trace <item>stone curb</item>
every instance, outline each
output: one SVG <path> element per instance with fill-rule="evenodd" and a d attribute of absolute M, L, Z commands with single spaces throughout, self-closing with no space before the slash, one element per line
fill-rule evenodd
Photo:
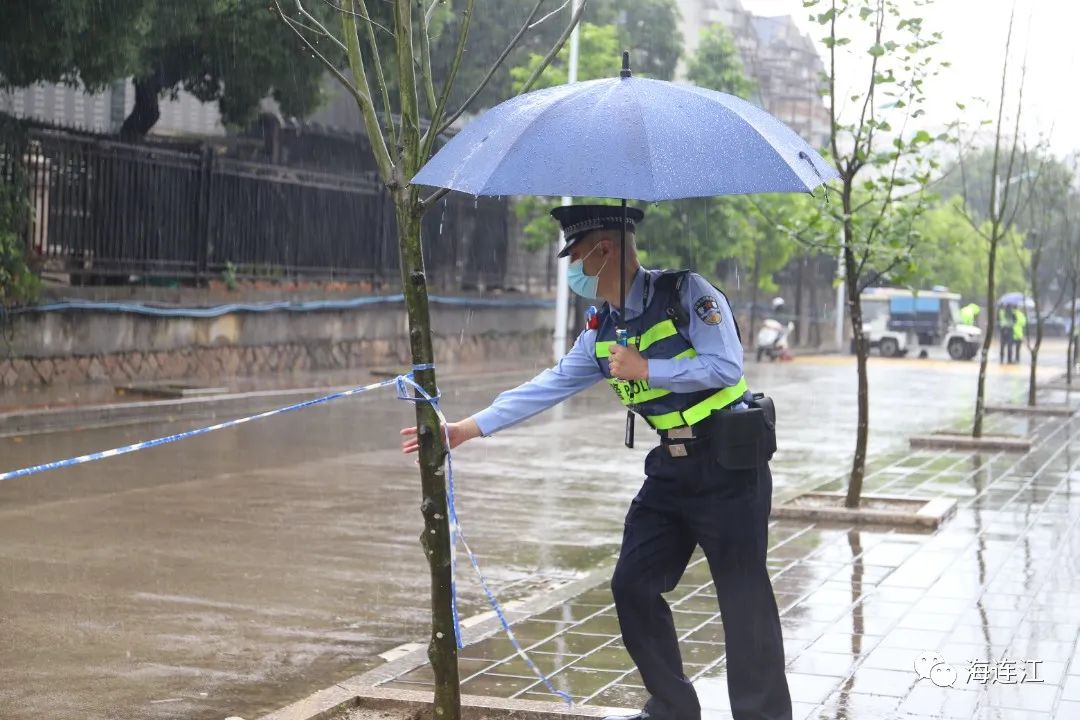
<path fill-rule="evenodd" d="M 1046 391 L 1055 391 L 1076 392 L 1080 391 L 1080 383 L 1073 383 L 1072 385 L 1062 382 L 1056 382 L 1040 385 L 1038 389 Z"/>
<path fill-rule="evenodd" d="M 261 718 L 261 720 L 328 720 L 345 717 L 345 713 L 353 709 L 363 709 L 393 713 L 403 718 L 430 717 L 433 693 L 424 691 L 383 688 L 355 683 L 350 679 L 339 684 L 315 693 L 307 698 Z M 626 709 L 597 706 L 568 706 L 562 703 L 528 700 L 518 700 L 472 695 L 461 695 L 461 717 L 465 720 L 486 720 L 509 718 L 516 720 L 590 720 L 612 714 L 627 714 Z"/>
<path fill-rule="evenodd" d="M 878 509 L 866 507 L 853 508 L 837 507 L 802 507 L 792 504 L 800 498 L 813 497 L 832 500 L 844 497 L 844 492 L 819 492 L 805 492 L 791 499 L 786 503 L 772 507 L 771 519 L 792 519 L 812 521 L 830 521 L 864 524 L 880 524 L 935 529 L 956 511 L 957 504 L 955 499 L 942 497 L 934 498 L 894 495 L 866 494 L 861 496 L 862 500 L 880 500 L 906 504 L 918 507 L 912 511 Z"/>
<path fill-rule="evenodd" d="M 967 434 L 947 432 L 911 436 L 909 440 L 910 447 L 914 449 L 992 450 L 1015 452 L 1027 452 L 1031 450 L 1032 442 L 1030 438 L 1015 436 L 989 435 L 978 438 L 974 438 Z"/>
<path fill-rule="evenodd" d="M 987 405 L 984 410 L 989 413 L 992 412 L 1018 414 L 1037 416 L 1071 417 L 1076 411 L 1076 407 L 1069 405 L 1055 405 L 1039 405 L 1035 406 L 1021 405 Z"/>
<path fill-rule="evenodd" d="M 379 687 L 379 685 L 427 663 L 427 644 L 411 643 L 401 647 L 404 652 L 383 665 L 319 691 L 297 702 L 264 716 L 259 720 L 323 720 L 348 707 L 365 705 L 369 699 L 387 698 L 430 706 L 432 693 Z M 602 708 L 592 705 L 569 710 L 561 703 L 525 700 L 513 700 L 480 696 L 462 696 L 463 712 L 468 698 L 468 708 L 498 710 L 494 714 L 471 716 L 478 719 L 482 717 L 512 717 L 535 720 L 551 717 L 566 718 L 580 717 L 589 718 L 613 714 L 629 714 L 635 711 L 624 708 Z M 557 606 L 609 580 L 614 564 L 608 564 L 581 577 L 520 601 L 507 602 L 502 607 L 510 625 Z M 492 610 L 461 621 L 463 643 L 468 646 L 502 631 L 501 622 Z M 397 655 L 393 650 L 383 655 Z M 397 706 L 398 710 L 406 710 L 406 706 Z"/>

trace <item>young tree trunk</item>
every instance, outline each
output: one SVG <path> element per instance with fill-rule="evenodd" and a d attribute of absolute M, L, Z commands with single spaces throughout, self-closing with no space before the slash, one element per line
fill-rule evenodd
<path fill-rule="evenodd" d="M 869 420 L 867 361 L 869 349 L 864 339 L 858 278 L 859 274 L 855 253 L 853 249 L 854 233 L 851 218 L 851 187 L 845 187 L 843 196 L 844 216 L 844 239 L 843 256 L 845 271 L 845 286 L 857 363 L 857 417 L 856 444 L 844 507 L 853 508 L 859 507 L 865 473 Z"/>
<path fill-rule="evenodd" d="M 1030 350 L 1031 363 L 1030 364 L 1029 381 L 1027 405 L 1031 407 L 1036 407 L 1036 380 L 1038 356 L 1041 343 L 1041 338 L 1037 337 L 1035 345 Z M 1038 335 L 1041 335 L 1041 328 L 1037 330 Z"/>
<path fill-rule="evenodd" d="M 987 276 L 987 329 L 981 349 L 975 412 L 972 434 L 974 438 L 982 437 L 985 408 L 985 387 L 990 348 L 996 327 L 995 296 L 995 273 L 999 234 L 996 221 L 991 231 Z"/>
<path fill-rule="evenodd" d="M 1076 325 L 1077 305 L 1077 275 L 1074 271 L 1071 284 L 1072 292 L 1071 311 L 1068 342 L 1069 342 L 1069 350 L 1067 353 L 1066 383 L 1071 386 L 1072 379 L 1073 367 L 1077 360 L 1076 354 L 1077 350 Z"/>
<path fill-rule="evenodd" d="M 798 270 L 796 279 L 795 302 L 794 317 L 795 315 L 795 328 L 792 334 L 791 346 L 802 345 L 805 333 L 804 329 L 805 323 L 803 315 L 803 284 L 807 261 L 806 255 L 799 258 Z"/>
<path fill-rule="evenodd" d="M 1035 339 L 1033 344 L 1029 346 L 1030 360 L 1030 367 L 1027 405 L 1031 407 L 1036 406 L 1036 386 L 1037 362 L 1043 334 L 1043 320 L 1039 298 L 1040 294 L 1039 272 L 1042 250 L 1045 234 L 1040 234 L 1037 245 L 1032 257 L 1030 267 L 1030 285 L 1034 304 L 1035 320 Z M 1026 309 L 1020 310 L 1026 313 Z"/>
<path fill-rule="evenodd" d="M 756 244 L 755 249 L 754 267 L 752 271 L 751 280 L 752 285 L 750 314 L 749 318 L 750 328 L 750 337 L 748 341 L 752 346 L 756 344 L 756 334 L 757 308 L 759 292 L 761 254 L 760 244 Z"/>
<path fill-rule="evenodd" d="M 157 73 L 145 77 L 132 79 L 135 91 L 135 103 L 133 109 L 123 123 L 119 133 L 121 140 L 132 142 L 143 139 L 160 118 L 159 96 L 163 88 L 159 77 Z"/>
<path fill-rule="evenodd" d="M 424 528 L 419 538 L 429 563 L 431 582 L 432 628 L 427 654 L 436 679 L 434 702 L 435 717 L 441 720 L 451 720 L 460 716 L 460 697 L 456 642 L 451 607 L 451 553 L 444 464 L 446 453 L 445 440 L 438 417 L 429 403 L 416 402 L 416 410 L 422 495 L 421 512 L 424 519 Z M 428 296 L 420 233 L 422 211 L 408 188 L 395 191 L 395 212 L 398 225 L 399 251 L 402 282 L 409 322 L 412 361 L 415 366 L 434 362 Z M 415 380 L 434 398 L 437 390 L 435 370 L 415 371 Z"/>

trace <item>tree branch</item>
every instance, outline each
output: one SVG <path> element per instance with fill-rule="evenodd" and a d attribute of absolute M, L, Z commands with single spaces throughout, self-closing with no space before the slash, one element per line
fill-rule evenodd
<path fill-rule="evenodd" d="M 832 0 L 831 7 L 832 13 L 830 21 L 829 67 L 830 127 L 830 142 L 834 161 L 840 164 L 841 160 L 838 145 L 837 108 L 836 83 L 836 63 L 835 56 L 836 34 L 836 19 L 837 13 L 836 0 Z M 849 182 L 852 176 L 848 172 L 848 168 L 844 168 L 845 182 Z"/>
<path fill-rule="evenodd" d="M 310 14 L 303 6 L 300 0 L 295 0 L 298 11 L 314 25 L 321 34 L 331 40 L 343 51 L 347 51 L 346 47 L 338 38 L 328 31 L 326 27 L 322 25 L 320 21 Z"/>
<path fill-rule="evenodd" d="M 459 70 L 470 28 L 475 0 L 466 0 L 466 4 L 462 14 L 462 18 L 454 55 L 451 61 L 449 73 L 436 103 L 435 109 L 431 116 L 429 126 L 421 139 L 420 155 L 422 160 L 429 158 L 436 139 L 440 132 L 439 128 L 457 75 Z"/>
<path fill-rule="evenodd" d="M 517 33 L 510 41 L 479 84 L 457 110 L 444 121 L 438 131 L 440 134 L 448 129 L 467 109 L 485 88 L 497 70 L 530 28 L 530 24 L 537 14 L 544 0 L 537 0 L 531 12 Z"/>
<path fill-rule="evenodd" d="M 406 185 L 419 168 L 421 162 L 418 101 L 416 89 L 415 57 L 413 43 L 412 0 L 394 0 L 394 26 L 396 41 L 401 123 L 400 143 L 402 147 L 400 172 L 402 177 L 396 178 L 396 183 L 400 186 Z M 416 189 L 410 187 L 410 194 L 416 194 Z"/>
<path fill-rule="evenodd" d="M 308 49 L 346 89 L 360 105 L 368 101 L 364 94 L 350 83 L 348 79 L 337 69 L 336 65 L 326 58 L 307 38 L 295 25 L 296 21 L 285 15 L 280 6 L 278 0 L 272 0 L 272 6 L 274 11 L 282 21 L 304 44 Z"/>
<path fill-rule="evenodd" d="M 362 15 L 358 15 L 364 22 L 368 44 L 371 52 L 375 68 L 376 82 L 384 109 L 384 121 L 389 135 L 391 147 L 397 147 L 397 130 L 394 122 L 384 70 L 374 31 L 376 24 L 371 18 L 366 5 L 366 0 L 356 0 Z"/>
<path fill-rule="evenodd" d="M 393 38 L 393 33 L 386 27 L 370 19 L 370 15 L 361 15 L 361 14 L 338 5 L 330 0 L 321 0 L 326 4 L 338 11 L 340 13 L 346 13 L 363 20 L 365 17 L 371 22 L 372 26 L 381 30 L 386 33 L 389 37 Z"/>
<path fill-rule="evenodd" d="M 856 131 L 854 135 L 854 147 L 852 153 L 853 157 L 857 157 L 862 140 L 862 135 L 866 122 L 867 111 L 875 92 L 878 61 L 880 56 L 874 55 L 871 64 L 869 86 L 864 101 Z M 880 46 L 884 22 L 884 10 L 882 0 L 878 0 L 876 13 L 875 32 L 875 44 Z M 865 141 L 865 153 L 868 158 L 870 154 L 873 136 L 873 129 L 871 126 Z"/>
<path fill-rule="evenodd" d="M 394 172 L 395 166 L 390 156 L 377 115 L 369 94 L 365 94 L 364 101 L 359 104 L 366 131 L 380 175 L 384 183 L 392 187 L 394 183 Z M 355 16 L 349 13 L 341 13 L 342 28 L 348 47 L 349 66 L 357 86 L 370 90 L 369 84 L 359 43 Z"/>
<path fill-rule="evenodd" d="M 437 106 L 436 96 L 434 90 L 429 32 L 430 22 L 430 15 L 435 7 L 433 2 L 429 9 L 421 15 L 420 39 L 421 69 L 423 88 L 427 103 L 429 117 L 433 115 Z"/>
<path fill-rule="evenodd" d="M 451 191 L 449 188 L 440 188 L 427 197 L 422 200 L 422 210 L 425 210 L 435 204 Z"/>
<path fill-rule="evenodd" d="M 997 181 L 1000 156 L 1000 146 L 1006 94 L 1007 90 L 1007 77 L 1015 8 L 1010 13 L 1005 49 L 1005 58 L 1003 63 L 997 122 L 995 128 L 995 141 L 992 161 L 989 216 L 991 220 L 991 228 L 992 242 L 998 237 L 997 232 L 1001 219 L 1004 215 L 997 201 Z M 1015 151 L 1015 143 L 1012 150 Z"/>
<path fill-rule="evenodd" d="M 521 94 L 527 93 L 532 87 L 560 51 L 571 34 L 574 28 L 578 25 L 587 4 L 587 0 L 583 0 L 577 8 L 571 19 L 571 21 L 560 37 L 532 74 L 526 81 L 520 91 Z"/>

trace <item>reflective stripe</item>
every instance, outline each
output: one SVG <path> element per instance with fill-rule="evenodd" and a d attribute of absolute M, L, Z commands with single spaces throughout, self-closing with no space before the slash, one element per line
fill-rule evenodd
<path fill-rule="evenodd" d="M 745 378 L 741 378 L 736 385 L 722 389 L 700 402 L 681 412 L 677 411 L 654 416 L 647 416 L 646 419 L 653 428 L 659 430 L 666 430 L 687 425 L 693 425 L 709 416 L 712 411 L 721 409 L 733 403 L 745 394 L 748 388 Z"/>
<path fill-rule="evenodd" d="M 606 358 L 610 357 L 610 349 L 611 345 L 615 344 L 615 341 L 597 341 L 595 344 L 595 357 L 599 359 L 602 358 Z M 628 338 L 628 343 L 636 345 L 637 341 L 636 337 L 632 338 Z"/>
<path fill-rule="evenodd" d="M 650 388 L 645 382 L 645 388 L 640 390 L 636 390 L 633 395 L 633 403 L 644 403 L 662 397 L 671 393 L 671 391 L 663 388 Z M 643 381 L 626 381 L 615 378 L 610 378 L 607 380 L 623 404 L 627 405 L 631 404 L 629 387 Z"/>
<path fill-rule="evenodd" d="M 672 391 L 662 388 L 652 388 L 647 386 L 647 381 L 632 381 L 633 382 L 645 382 L 645 389 L 634 392 L 633 404 L 644 403 L 670 394 Z M 631 382 L 612 377 L 607 380 L 624 405 L 630 405 L 629 390 Z M 673 359 L 680 359 L 696 357 L 697 353 L 693 347 L 688 349 L 676 355 Z"/>
<path fill-rule="evenodd" d="M 641 335 L 639 346 L 639 350 L 643 352 L 655 343 L 672 336 L 676 335 L 677 331 L 673 322 L 669 319 L 661 322 L 651 327 Z"/>
<path fill-rule="evenodd" d="M 627 339 L 629 345 L 636 345 L 641 353 L 657 342 L 677 334 L 677 330 L 673 322 L 669 318 L 651 327 L 639 337 L 635 336 Z M 595 357 L 600 358 L 610 357 L 610 347 L 616 341 L 597 341 L 595 345 Z"/>

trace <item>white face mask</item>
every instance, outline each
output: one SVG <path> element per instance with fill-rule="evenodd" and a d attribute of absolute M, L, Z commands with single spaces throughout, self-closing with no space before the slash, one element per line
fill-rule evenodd
<path fill-rule="evenodd" d="M 567 281 L 571 290 L 585 299 L 594 300 L 598 299 L 598 281 L 600 273 L 606 265 L 606 258 L 596 275 L 590 276 L 585 273 L 583 263 L 586 258 L 598 249 L 601 245 L 597 244 L 583 257 L 569 265 Z"/>

